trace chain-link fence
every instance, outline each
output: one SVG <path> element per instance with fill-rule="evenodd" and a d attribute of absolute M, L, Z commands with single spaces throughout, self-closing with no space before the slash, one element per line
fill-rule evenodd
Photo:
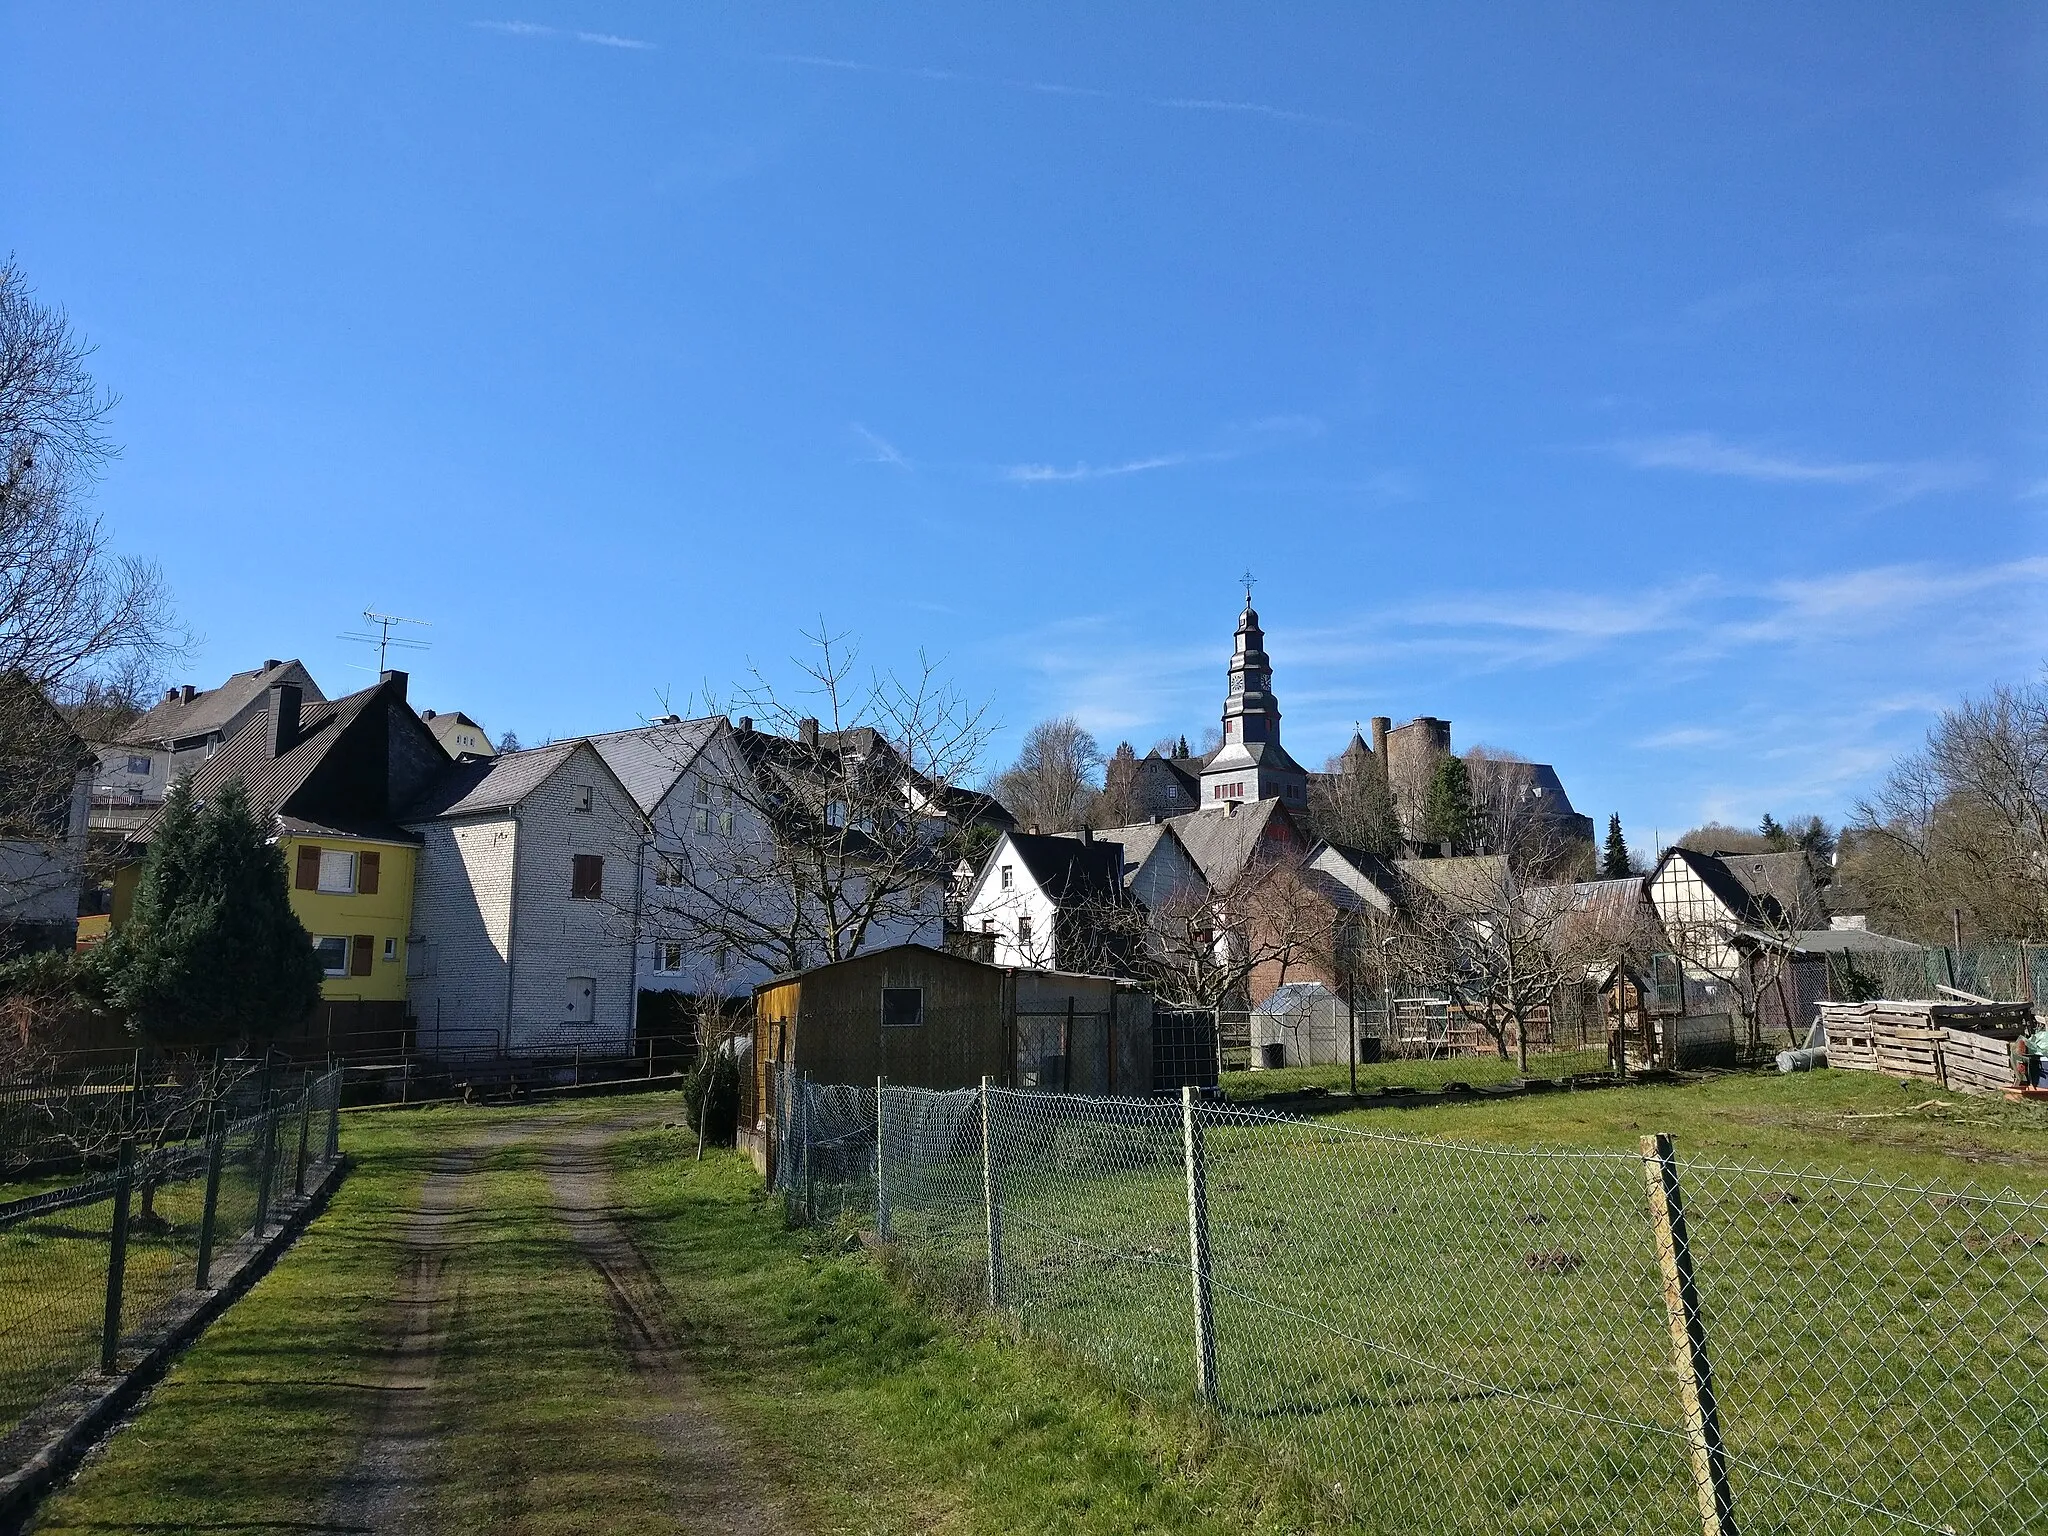
<path fill-rule="evenodd" d="M 182 1291 L 209 1286 L 232 1246 L 263 1237 L 287 1194 L 304 1192 L 319 1165 L 336 1155 L 341 1072 L 300 1076 L 288 1089 L 264 1089 L 262 1075 L 238 1081 L 232 1094 L 199 1115 L 191 1137 L 140 1152 L 132 1139 L 121 1147 L 115 1168 L 76 1182 L 0 1202 L 0 1435 L 6 1432 L 53 1390 L 94 1365 L 105 1371 L 120 1363 L 126 1340 L 147 1330 Z"/>
<path fill-rule="evenodd" d="M 1018 1092 L 819 1086 L 793 1077 L 778 1083 L 774 1181 L 797 1219 L 872 1225 L 921 1281 L 961 1303 L 998 1307 L 1146 1393 L 1198 1399 L 1279 1457 L 1320 1474 L 1372 1530 L 1464 1532 L 1891 1532 L 2020 1533 L 2048 1529 L 2048 1307 L 2048 1199 L 2010 1193 L 1941 1192 L 1877 1179 L 1684 1161 L 1655 1136 L 1636 1154 L 1472 1146 L 1362 1131 L 1218 1104 Z"/>

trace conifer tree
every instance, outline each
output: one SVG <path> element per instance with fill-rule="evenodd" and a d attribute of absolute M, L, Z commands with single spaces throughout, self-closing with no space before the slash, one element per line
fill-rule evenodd
<path fill-rule="evenodd" d="M 1773 815 L 1767 812 L 1763 817 L 1759 829 L 1759 835 L 1766 839 L 1774 850 L 1782 851 L 1789 847 L 1792 841 L 1783 826 L 1777 822 Z"/>
<path fill-rule="evenodd" d="M 1462 758 L 1446 753 L 1438 762 L 1432 773 L 1424 804 L 1423 838 L 1427 843 L 1448 844 L 1453 855 L 1469 852 L 1478 835 L 1479 819 L 1473 796 L 1469 768 Z"/>
<path fill-rule="evenodd" d="M 1187 738 L 1183 732 L 1178 739 L 1176 756 L 1181 759 L 1187 759 L 1191 754 Z"/>
<path fill-rule="evenodd" d="M 1633 872 L 1630 855 L 1624 837 L 1618 813 L 1611 813 L 1603 849 L 1600 871 L 1600 879 L 1622 879 L 1630 877 Z"/>
<path fill-rule="evenodd" d="M 306 930 L 291 909 L 283 854 L 263 834 L 239 782 L 230 780 L 203 809 L 196 803 L 187 780 L 179 780 L 167 795 L 129 921 L 102 949 L 100 961 L 114 999 L 128 1010 L 132 1029 L 154 1043 L 173 1045 L 245 1045 L 293 1026 L 319 1002 L 322 970 Z"/>

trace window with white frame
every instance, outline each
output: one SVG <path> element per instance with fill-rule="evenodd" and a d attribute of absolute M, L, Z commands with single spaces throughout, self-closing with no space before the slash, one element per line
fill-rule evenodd
<path fill-rule="evenodd" d="M 711 823 L 711 812 L 707 807 L 699 805 L 694 811 L 692 818 L 692 830 L 696 833 L 701 835 L 709 833 Z"/>
<path fill-rule="evenodd" d="M 1006 864 L 1000 867 L 999 885 L 1001 890 L 1009 890 L 1013 888 L 1014 880 L 1013 866 Z"/>
<path fill-rule="evenodd" d="M 1032 944 L 1032 918 L 1027 913 L 1018 918 L 1017 941 L 1019 949 L 1028 953 Z"/>
<path fill-rule="evenodd" d="M 151 772 L 152 759 L 145 755 L 129 755 L 127 759 L 127 771 L 131 774 L 147 776 Z"/>
<path fill-rule="evenodd" d="M 658 887 L 675 888 L 684 885 L 684 874 L 682 861 L 672 854 L 657 853 L 655 861 L 655 882 Z"/>
<path fill-rule="evenodd" d="M 357 856 L 353 852 L 324 849 L 319 854 L 319 869 L 316 888 L 319 892 L 334 894 L 353 894 L 356 890 Z"/>
<path fill-rule="evenodd" d="M 383 952 L 382 957 L 385 962 L 395 963 L 399 955 L 399 940 L 395 937 L 386 937 L 383 942 Z"/>
<path fill-rule="evenodd" d="M 655 968 L 657 972 L 671 974 L 681 972 L 684 966 L 684 945 L 676 941 L 663 941 L 657 944 Z"/>
<path fill-rule="evenodd" d="M 346 976 L 349 971 L 349 939 L 345 936 L 317 936 L 313 941 L 314 950 L 320 961 L 323 973 L 328 976 Z"/>

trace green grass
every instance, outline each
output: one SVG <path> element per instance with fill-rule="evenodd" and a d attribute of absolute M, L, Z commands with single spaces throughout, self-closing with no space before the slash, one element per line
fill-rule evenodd
<path fill-rule="evenodd" d="M 1853 1503 L 1809 1497 L 1788 1476 L 1961 1530 L 2017 1530 L 2048 1516 L 2048 1501 L 2017 1465 L 1982 1456 L 1985 1446 L 2031 1443 L 2048 1412 L 2048 1366 L 2034 1301 L 2048 1289 L 2048 1159 L 2041 1112 L 1843 1073 L 1577 1093 L 1209 1129 L 1208 1196 L 1224 1416 L 1244 1434 L 1349 1486 L 1377 1529 L 1675 1530 L 1690 1507 L 1670 1350 L 1637 1141 L 1644 1130 L 1676 1130 L 1730 1449 L 1752 1529 L 1814 1533 L 1859 1528 Z M 1183 1396 L 1192 1388 L 1184 1188 L 1175 1114 L 1163 1112 L 1151 1133 L 1097 1123 L 1085 1108 L 1008 1096 L 997 1119 L 1007 1231 L 1006 1290 L 1028 1326 L 1152 1393 Z M 970 1131 L 962 1155 L 892 1172 L 892 1226 L 925 1283 L 965 1298 L 984 1284 L 978 1160 Z M 1820 1178 L 1769 1171 L 1783 1161 L 1820 1165 Z M 2011 1184 L 2035 1203 L 1992 1199 Z M 1919 1181 L 1970 1196 L 1924 1195 Z"/>
<path fill-rule="evenodd" d="M 1505 1084 L 1523 1076 L 1515 1059 L 1488 1055 L 1432 1059 L 1399 1059 L 1359 1065 L 1356 1078 L 1361 1092 L 1392 1086 L 1434 1091 L 1454 1082 L 1472 1086 Z M 1254 1102 L 1264 1098 L 1316 1090 L 1342 1094 L 1350 1091 L 1350 1067 L 1346 1064 L 1223 1072 L 1220 1081 L 1226 1096 L 1236 1102 Z M 1604 1071 L 1608 1067 L 1605 1048 L 1584 1051 L 1531 1053 L 1528 1076 L 1557 1078 L 1576 1073 Z"/>
<path fill-rule="evenodd" d="M 398 1279 L 399 1248 L 390 1241 L 395 1220 L 412 1202 L 430 1160 L 474 1127 L 455 1116 L 420 1114 L 405 1118 L 349 1117 L 347 1148 L 358 1161 L 327 1209 L 283 1260 L 215 1324 L 154 1391 L 149 1406 L 45 1506 L 36 1530 L 273 1530 L 316 1518 L 329 1483 L 342 1470 L 367 1418 L 377 1363 L 371 1341 Z"/>
<path fill-rule="evenodd" d="M 812 1529 L 838 1532 L 1302 1532 L 1351 1527 L 1327 1492 L 1296 1470 L 1272 1464 L 1185 1403 L 1141 1399 L 1063 1352 L 908 1294 L 844 1231 L 787 1231 L 778 1199 L 765 1198 L 750 1167 L 727 1152 L 692 1163 L 686 1137 L 650 1132 L 619 1144 L 622 1188 L 635 1215 L 635 1240 L 684 1306 L 689 1348 L 722 1405 L 782 1470 Z"/>

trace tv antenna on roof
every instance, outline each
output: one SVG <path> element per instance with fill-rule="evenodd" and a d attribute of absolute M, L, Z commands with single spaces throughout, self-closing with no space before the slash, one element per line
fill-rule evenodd
<path fill-rule="evenodd" d="M 381 674 L 385 669 L 389 649 L 422 650 L 430 648 L 430 642 L 392 633 L 393 626 L 407 624 L 430 627 L 430 621 L 382 613 L 366 608 L 362 613 L 366 624 L 376 626 L 378 633 L 344 632 L 337 637 L 353 642 L 377 646 L 378 656 L 376 671 Z M 350 664 L 360 670 L 371 670 L 356 664 Z"/>

